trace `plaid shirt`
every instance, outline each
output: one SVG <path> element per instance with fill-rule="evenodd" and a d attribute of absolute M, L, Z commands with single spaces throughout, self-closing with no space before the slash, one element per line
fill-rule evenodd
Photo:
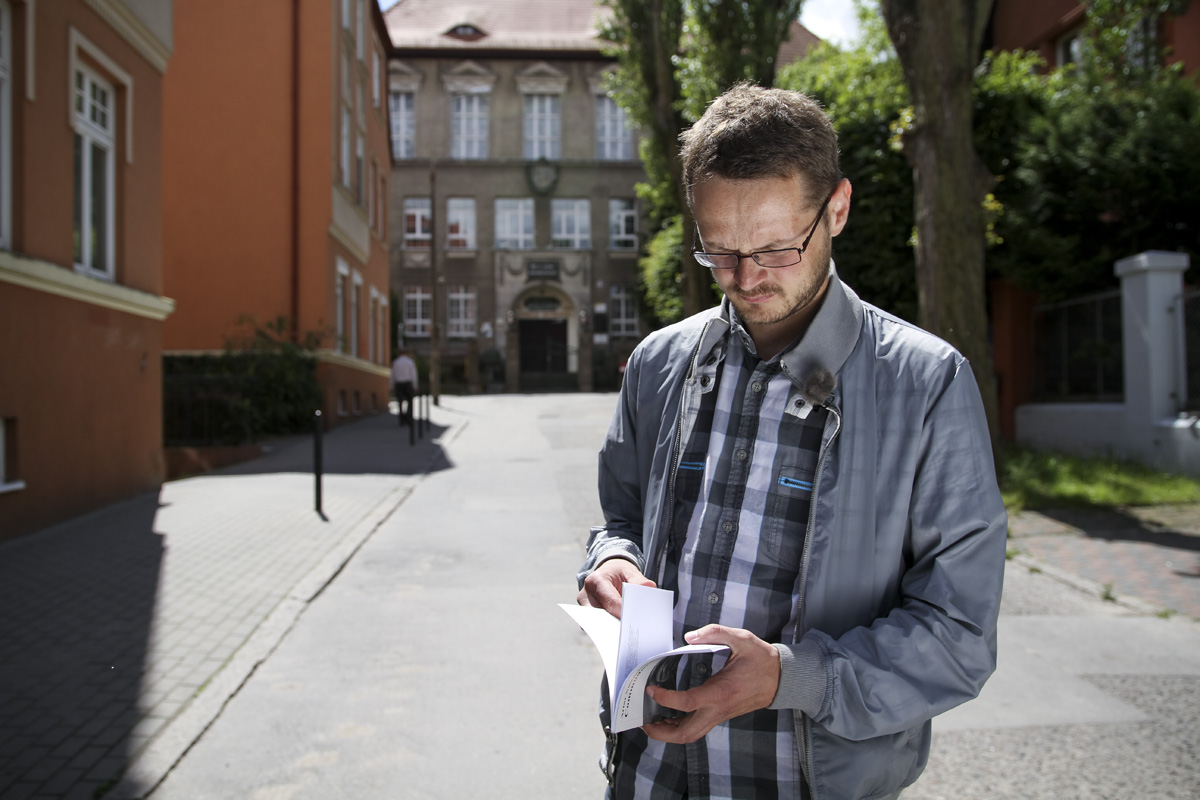
<path fill-rule="evenodd" d="M 767 361 L 758 360 L 751 340 L 735 317 L 723 365 L 717 374 L 717 385 L 704 396 L 692 436 L 684 446 L 675 482 L 670 545 L 658 584 L 677 593 L 674 621 L 677 642 L 685 633 L 711 623 L 750 630 L 768 642 L 793 642 L 800 559 L 808 523 L 811 492 L 826 412 L 801 403 L 799 390 L 779 369 L 779 356 Z M 704 800 L 723 798 L 807 798 L 791 711 L 762 709 L 719 724 L 704 739 L 689 745 L 672 745 L 650 740 L 639 730 L 621 734 L 613 797 Z M 709 663 L 703 661 L 682 665 L 675 684 L 684 689 L 701 684 L 710 674 Z"/>

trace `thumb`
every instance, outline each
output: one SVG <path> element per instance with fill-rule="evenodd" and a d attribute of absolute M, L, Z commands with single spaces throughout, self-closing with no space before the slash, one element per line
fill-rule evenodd
<path fill-rule="evenodd" d="M 718 624 L 711 624 L 686 633 L 684 637 L 688 644 L 721 644 L 733 647 L 735 638 L 732 629 Z"/>

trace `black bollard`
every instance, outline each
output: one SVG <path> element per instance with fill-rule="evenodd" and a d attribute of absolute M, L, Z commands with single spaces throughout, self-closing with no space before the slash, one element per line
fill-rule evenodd
<path fill-rule="evenodd" d="M 316 410 L 313 418 L 314 438 L 314 460 L 313 465 L 315 484 L 315 511 L 323 517 L 322 500 L 322 490 L 323 456 L 322 452 L 323 430 L 321 410 Z"/>

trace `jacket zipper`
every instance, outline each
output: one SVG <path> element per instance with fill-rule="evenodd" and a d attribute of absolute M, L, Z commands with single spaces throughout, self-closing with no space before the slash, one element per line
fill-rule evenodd
<path fill-rule="evenodd" d="M 682 458 L 681 450 L 684 421 L 682 411 L 687 392 L 686 383 L 694 378 L 700 351 L 712 321 L 710 320 L 704 327 L 692 354 L 690 367 L 685 378 L 685 387 L 681 395 L 677 418 L 672 465 L 668 485 L 666 526 L 660 539 L 664 544 L 656 548 L 651 565 L 652 569 L 646 576 L 653 579 L 657 585 L 662 583 L 659 573 L 661 567 L 661 558 L 669 541 L 673 523 L 674 499 L 675 483 L 679 464 Z"/>
<path fill-rule="evenodd" d="M 815 518 L 823 464 L 829 451 L 840 432 L 842 421 L 840 413 L 828 400 L 823 407 L 834 416 L 836 423 L 833 433 L 819 455 L 815 473 L 813 490 L 810 501 L 810 511 L 800 563 L 800 582 L 796 606 L 797 638 L 801 629 L 803 601 L 807 574 L 807 563 Z M 801 734 L 803 751 L 802 758 L 807 773 L 810 792 L 813 800 L 818 800 L 811 756 L 810 741 L 811 720 L 803 714 L 801 729 Z"/>

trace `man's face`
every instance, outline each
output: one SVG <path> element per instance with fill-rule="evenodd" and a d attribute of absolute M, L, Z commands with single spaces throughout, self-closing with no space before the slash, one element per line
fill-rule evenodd
<path fill-rule="evenodd" d="M 755 336 L 757 330 L 770 335 L 780 334 L 799 335 L 814 315 L 828 282 L 832 236 L 841 231 L 849 211 L 850 184 L 843 180 L 835 190 L 827 210 L 818 223 L 817 213 L 820 205 L 811 203 L 802 177 L 743 180 L 708 178 L 693 186 L 694 214 L 701 239 L 696 246 L 706 252 L 748 254 L 801 246 L 815 224 L 816 229 L 800 263 L 780 268 L 761 267 L 751 258 L 740 258 L 737 268 L 712 270 L 716 282 Z"/>

